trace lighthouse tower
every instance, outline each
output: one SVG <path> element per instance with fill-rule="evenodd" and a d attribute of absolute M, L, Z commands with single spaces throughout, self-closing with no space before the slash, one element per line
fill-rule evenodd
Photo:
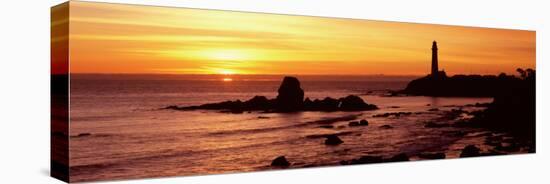
<path fill-rule="evenodd" d="M 431 71 L 431 75 L 434 79 L 438 78 L 438 72 L 439 74 L 438 65 L 438 53 L 437 42 L 435 41 L 433 41 L 432 48 L 432 62 Z"/>

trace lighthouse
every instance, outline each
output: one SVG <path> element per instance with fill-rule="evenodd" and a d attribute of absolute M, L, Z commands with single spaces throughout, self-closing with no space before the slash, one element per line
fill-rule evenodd
<path fill-rule="evenodd" d="M 439 71 L 438 68 L 438 53 L 437 42 L 435 41 L 433 41 L 432 48 L 432 62 L 431 71 L 431 75 L 434 79 L 439 77 L 438 76 Z"/>

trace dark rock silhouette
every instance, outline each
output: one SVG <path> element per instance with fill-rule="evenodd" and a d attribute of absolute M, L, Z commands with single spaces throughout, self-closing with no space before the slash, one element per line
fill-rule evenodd
<path fill-rule="evenodd" d="M 291 112 L 301 110 L 303 107 L 304 92 L 301 88 L 300 83 L 298 79 L 294 77 L 290 77 L 286 76 L 288 77 L 284 77 L 283 81 L 278 90 L 278 95 L 276 99 L 276 109 L 281 112 Z"/>
<path fill-rule="evenodd" d="M 503 83 L 501 89 L 493 95 L 494 101 L 490 104 L 478 104 L 481 106 L 485 106 L 488 108 L 483 111 L 473 113 L 474 118 L 465 124 L 471 126 L 480 127 L 492 130 L 506 132 L 511 134 L 516 137 L 519 141 L 527 143 L 529 148 L 535 151 L 536 143 L 536 79 L 535 70 L 529 69 L 517 69 L 520 76 L 513 79 L 508 79 L 509 83 Z"/>
<path fill-rule="evenodd" d="M 462 151 L 460 155 L 460 157 L 474 157 L 482 155 L 480 153 L 481 150 L 474 145 L 469 145 L 465 147 Z"/>
<path fill-rule="evenodd" d="M 390 125 L 383 125 L 378 128 L 385 129 L 390 129 L 394 128 Z"/>
<path fill-rule="evenodd" d="M 366 103 L 364 100 L 357 96 L 351 95 L 338 99 L 327 97 L 322 100 L 316 99 L 312 101 L 311 99 L 307 98 L 304 101 L 304 92 L 301 88 L 298 79 L 294 77 L 285 77 L 279 88 L 277 98 L 273 99 L 269 99 L 264 96 L 256 96 L 248 100 L 243 102 L 239 100 L 205 104 L 197 106 L 186 106 L 188 107 L 170 106 L 166 107 L 163 109 L 182 110 L 195 110 L 199 109 L 212 110 L 221 110 L 223 112 L 239 114 L 245 111 L 284 112 L 309 111 L 324 111 L 328 112 L 337 111 L 358 111 L 373 110 L 378 109 L 376 105 Z"/>
<path fill-rule="evenodd" d="M 388 162 L 396 162 L 405 161 L 409 161 L 409 157 L 404 153 L 400 153 L 402 154 L 398 154 L 386 160 Z"/>
<path fill-rule="evenodd" d="M 286 167 L 290 166 L 290 161 L 289 163 L 285 156 L 280 156 L 276 158 L 272 161 L 271 166 L 280 167 Z"/>
<path fill-rule="evenodd" d="M 339 100 L 329 97 L 327 97 L 322 100 L 315 99 L 314 101 L 311 101 L 307 103 L 304 103 L 304 109 L 310 110 L 313 111 L 337 111 L 339 106 Z"/>
<path fill-rule="evenodd" d="M 355 121 L 349 122 L 348 126 L 368 126 L 368 124 L 369 124 L 367 120 L 363 119 L 359 121 Z"/>
<path fill-rule="evenodd" d="M 329 135 L 327 136 L 326 137 L 325 144 L 328 145 L 338 145 L 343 143 L 343 142 L 338 136 L 334 135 Z"/>
<path fill-rule="evenodd" d="M 318 127 L 323 128 L 331 129 L 335 127 L 332 125 L 322 125 Z"/>
<path fill-rule="evenodd" d="M 357 121 L 352 121 L 348 123 L 348 126 L 359 126 L 359 122 Z"/>
<path fill-rule="evenodd" d="M 404 90 L 399 93 L 411 95 L 433 96 L 448 97 L 492 97 L 511 86 L 517 85 L 521 80 L 511 75 L 502 74 L 498 76 L 492 75 L 456 75 L 449 77 L 441 73 L 437 79 L 435 79 L 430 75 L 411 81 Z"/>
<path fill-rule="evenodd" d="M 422 153 L 418 155 L 419 158 L 426 159 L 442 159 L 446 158 L 446 157 L 445 153 Z"/>
<path fill-rule="evenodd" d="M 360 97 L 353 95 L 352 95 L 347 96 L 347 97 L 339 99 L 340 103 L 340 109 L 344 111 L 350 111 L 363 110 L 369 108 L 369 105 L 364 102 Z"/>
<path fill-rule="evenodd" d="M 268 108 L 272 102 L 269 100 L 264 96 L 256 96 L 251 99 L 243 103 L 243 109 L 256 109 L 267 110 L 267 106 Z"/>
<path fill-rule="evenodd" d="M 411 112 L 394 112 L 390 113 L 386 113 L 373 115 L 372 117 L 389 117 L 393 116 L 397 118 L 403 116 L 407 115 L 411 115 L 413 113 Z"/>
<path fill-rule="evenodd" d="M 304 109 L 307 109 L 313 107 L 313 102 L 310 98 L 306 98 L 304 101 L 303 105 Z"/>

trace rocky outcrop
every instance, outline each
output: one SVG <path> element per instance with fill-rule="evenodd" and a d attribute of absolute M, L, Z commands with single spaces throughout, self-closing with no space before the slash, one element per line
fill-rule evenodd
<path fill-rule="evenodd" d="M 371 117 L 392 117 L 392 116 L 396 118 L 398 118 L 402 116 L 407 116 L 412 114 L 412 112 L 392 112 L 390 113 L 376 114 Z"/>
<path fill-rule="evenodd" d="M 383 129 L 391 129 L 394 127 L 390 125 L 383 125 L 378 128 Z"/>
<path fill-rule="evenodd" d="M 386 160 L 388 162 L 396 162 L 405 161 L 409 161 L 409 159 L 408 155 L 404 153 L 400 153 L 400 154 L 395 155 L 392 157 Z"/>
<path fill-rule="evenodd" d="M 318 99 L 312 100 L 308 98 L 304 99 L 304 92 L 298 79 L 294 77 L 285 77 L 278 90 L 278 96 L 274 99 L 269 99 L 264 96 L 256 96 L 244 102 L 239 100 L 205 104 L 197 106 L 189 106 L 185 107 L 175 106 L 168 106 L 163 109 L 182 110 L 195 110 L 199 109 L 212 110 L 220 110 L 224 112 L 239 114 L 245 111 L 283 112 L 310 111 L 324 111 L 328 112 L 337 111 L 360 111 L 373 110 L 378 109 L 376 105 L 366 103 L 360 96 L 351 95 L 338 99 L 327 97 L 321 100 Z"/>
<path fill-rule="evenodd" d="M 276 158 L 272 161 L 271 166 L 278 167 L 289 167 L 291 165 L 288 161 L 285 156 L 280 156 Z"/>
<path fill-rule="evenodd" d="M 348 126 L 352 127 L 355 126 L 368 126 L 369 122 L 367 120 L 363 119 L 359 121 L 353 121 L 348 123 Z"/>
<path fill-rule="evenodd" d="M 298 111 L 303 108 L 304 100 L 304 92 L 301 87 L 298 79 L 294 77 L 284 77 L 283 81 L 278 90 L 278 94 L 275 106 L 278 112 L 289 112 Z"/>
<path fill-rule="evenodd" d="M 422 153 L 418 155 L 419 158 L 424 159 L 442 159 L 446 158 L 446 157 L 445 153 Z"/>
<path fill-rule="evenodd" d="M 329 135 L 326 137 L 325 144 L 328 145 L 338 145 L 343 143 L 343 142 L 338 136 L 334 135 Z"/>
<path fill-rule="evenodd" d="M 460 157 L 474 157 L 482 155 L 480 153 L 481 150 L 474 145 L 469 145 L 465 147 L 462 151 L 460 155 Z"/>
<path fill-rule="evenodd" d="M 365 103 L 360 97 L 353 95 L 349 95 L 349 96 L 342 98 L 339 99 L 340 104 L 339 105 L 340 110 L 343 111 L 352 111 L 363 110 L 371 108 L 369 105 L 370 104 Z"/>

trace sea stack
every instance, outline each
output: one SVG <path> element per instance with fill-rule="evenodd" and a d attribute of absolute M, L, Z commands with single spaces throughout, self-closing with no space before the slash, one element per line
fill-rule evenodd
<path fill-rule="evenodd" d="M 303 108 L 304 96 L 304 91 L 301 89 L 299 80 L 295 77 L 285 76 L 283 81 L 278 90 L 278 95 L 276 99 L 276 105 L 277 111 L 284 112 L 289 112 L 298 111 Z"/>

